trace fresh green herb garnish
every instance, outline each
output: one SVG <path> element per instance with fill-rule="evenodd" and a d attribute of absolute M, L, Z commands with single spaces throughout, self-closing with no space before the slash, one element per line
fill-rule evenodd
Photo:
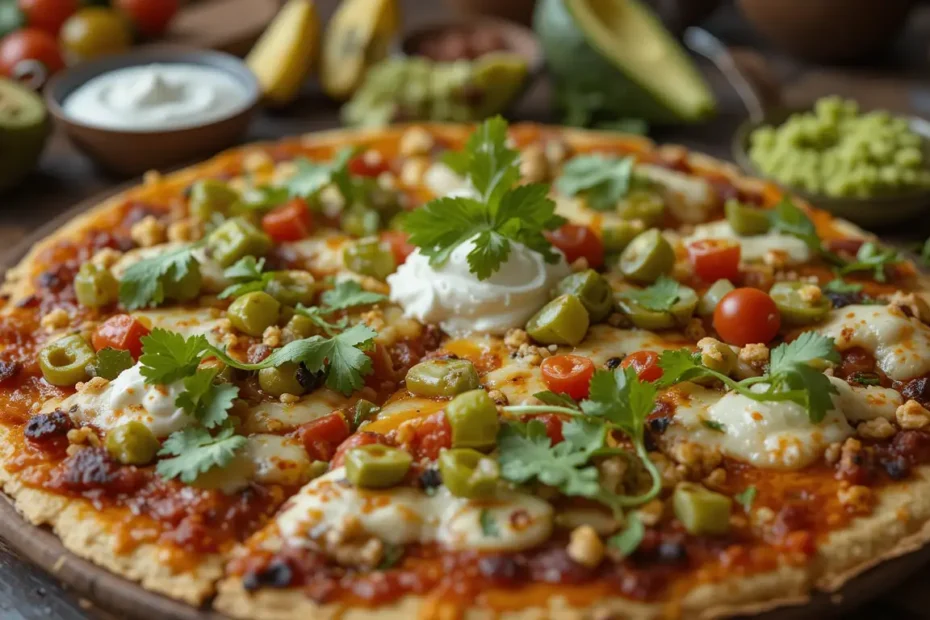
<path fill-rule="evenodd" d="M 822 287 L 823 292 L 830 292 L 839 294 L 860 293 L 863 289 L 863 285 L 858 283 L 848 282 L 840 278 L 835 278 Z"/>
<path fill-rule="evenodd" d="M 833 339 L 813 332 L 805 332 L 790 343 L 782 344 L 772 350 L 769 372 L 762 376 L 736 381 L 724 374 L 708 368 L 701 363 L 701 355 L 686 349 L 664 351 L 661 355 L 659 365 L 664 371 L 658 384 L 666 386 L 703 377 L 712 377 L 718 379 L 730 389 L 753 400 L 761 402 L 778 401 L 791 401 L 805 408 L 814 424 L 820 422 L 833 407 L 831 395 L 838 392 L 827 376 L 810 365 L 813 360 L 823 360 L 839 364 L 840 358 Z M 752 389 L 758 384 L 760 389 Z"/>
<path fill-rule="evenodd" d="M 479 520 L 483 535 L 488 538 L 499 538 L 500 534 L 499 525 L 490 510 L 486 509 L 482 509 L 479 516 Z"/>
<path fill-rule="evenodd" d="M 701 420 L 702 425 L 710 430 L 720 433 L 726 433 L 726 429 L 725 425 L 717 421 L 705 419 Z"/>
<path fill-rule="evenodd" d="M 197 370 L 194 374 L 183 379 L 185 391 L 180 393 L 176 398 L 175 405 L 183 409 L 200 423 L 205 428 L 212 428 L 222 425 L 228 418 L 228 411 L 232 406 L 234 400 L 238 397 L 239 387 L 228 384 L 215 384 L 214 380 L 219 372 L 217 368 Z"/>
<path fill-rule="evenodd" d="M 470 272 L 482 280 L 491 276 L 509 256 L 512 242 L 518 242 L 543 255 L 547 262 L 556 263 L 560 258 L 542 232 L 560 227 L 565 220 L 555 214 L 555 203 L 548 198 L 548 187 L 541 184 L 513 185 L 519 180 L 518 151 L 506 147 L 507 124 L 501 117 L 495 117 L 484 122 L 470 137 L 465 151 L 468 161 L 468 178 L 480 198 L 456 197 L 439 198 L 407 214 L 402 225 L 410 235 L 409 242 L 418 247 L 434 267 L 446 263 L 453 250 L 472 238 L 474 246 L 467 255 Z"/>
<path fill-rule="evenodd" d="M 847 263 L 836 271 L 840 275 L 863 271 L 870 272 L 874 281 L 883 282 L 887 281 L 886 267 L 900 262 L 901 258 L 898 252 L 891 248 L 883 248 L 872 242 L 865 242 L 858 251 L 855 260 Z"/>
<path fill-rule="evenodd" d="M 165 479 L 180 478 L 182 482 L 191 483 L 200 475 L 216 467 L 222 468 L 229 464 L 246 444 L 246 437 L 235 435 L 232 425 L 225 425 L 215 436 L 203 427 L 188 427 L 169 436 L 159 452 L 159 456 L 170 456 L 175 457 L 161 460 L 157 463 L 156 472 Z"/>
<path fill-rule="evenodd" d="M 622 157 L 591 154 L 576 156 L 565 164 L 555 186 L 558 191 L 567 196 L 582 196 L 589 207 L 598 211 L 614 211 L 620 200 L 628 194 L 631 186 L 634 160 L 631 156 Z"/>
<path fill-rule="evenodd" d="M 200 245 L 190 244 L 139 261 L 127 268 L 120 279 L 119 290 L 119 301 L 128 311 L 161 304 L 165 298 L 165 285 L 179 285 L 188 274 L 196 262 L 192 252 Z"/>
<path fill-rule="evenodd" d="M 865 386 L 877 386 L 881 384 L 879 376 L 874 373 L 860 372 L 856 372 L 848 377 L 847 381 L 850 383 L 854 383 Z"/>
<path fill-rule="evenodd" d="M 332 161 L 326 162 L 315 162 L 303 157 L 295 160 L 297 169 L 294 175 L 286 182 L 285 186 L 292 197 L 310 198 L 327 185 L 334 184 L 345 198 L 349 199 L 353 194 L 353 188 L 348 168 L 348 163 L 355 154 L 357 149 L 351 147 L 344 147 L 338 151 Z"/>
<path fill-rule="evenodd" d="M 793 236 L 804 242 L 813 254 L 822 255 L 825 251 L 822 242 L 816 231 L 815 225 L 803 210 L 795 205 L 789 198 L 785 197 L 769 212 L 769 217 L 772 228 L 776 231 Z"/>
<path fill-rule="evenodd" d="M 384 544 L 382 558 L 377 568 L 379 570 L 387 570 L 394 567 L 403 559 L 405 551 L 403 545 Z"/>
<path fill-rule="evenodd" d="M 212 348 L 205 336 L 201 335 L 185 338 L 179 333 L 155 327 L 151 333 L 141 338 L 143 352 L 139 359 L 141 366 L 140 372 L 149 385 L 165 385 L 193 374 L 206 353 Z"/>
<path fill-rule="evenodd" d="M 660 312 L 668 312 L 681 298 L 682 286 L 675 280 L 663 275 L 655 283 L 644 289 L 638 290 L 630 290 L 622 292 L 620 296 L 630 300 L 649 310 Z"/>
<path fill-rule="evenodd" d="M 338 283 L 334 289 L 326 292 L 322 295 L 323 305 L 307 307 L 302 304 L 296 305 L 295 312 L 312 320 L 326 335 L 333 336 L 348 326 L 347 318 L 343 318 L 334 323 L 326 319 L 329 314 L 354 307 L 381 302 L 387 298 L 383 295 L 363 290 L 357 282 L 349 280 Z"/>
<path fill-rule="evenodd" d="M 580 407 L 575 400 L 566 394 L 562 393 L 557 393 L 546 390 L 548 391 L 537 392 L 533 396 L 542 402 L 548 405 L 573 408 L 579 411 L 581 411 Z"/>
<path fill-rule="evenodd" d="M 134 361 L 129 351 L 116 349 L 107 347 L 97 352 L 96 358 L 91 368 L 93 376 L 100 377 L 109 380 L 115 379 L 120 373 L 134 365 Z"/>
<path fill-rule="evenodd" d="M 225 288 L 217 297 L 221 299 L 241 296 L 251 292 L 263 291 L 267 285 L 274 277 L 275 272 L 264 272 L 265 258 L 258 259 L 250 255 L 243 258 L 224 270 L 223 276 L 235 283 Z"/>
<path fill-rule="evenodd" d="M 611 537 L 607 541 L 607 545 L 618 552 L 623 557 L 628 557 L 640 546 L 645 534 L 645 527 L 640 518 L 636 512 L 631 512 L 626 515 L 626 524 L 624 529 Z"/>
<path fill-rule="evenodd" d="M 757 490 L 755 486 L 751 485 L 741 492 L 733 496 L 735 501 L 741 505 L 745 511 L 749 511 L 753 504 L 757 494 Z"/>

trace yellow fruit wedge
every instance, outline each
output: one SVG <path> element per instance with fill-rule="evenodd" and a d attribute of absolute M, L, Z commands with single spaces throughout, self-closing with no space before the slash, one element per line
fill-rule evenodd
<path fill-rule="evenodd" d="M 330 22 L 324 35 L 320 76 L 324 91 L 330 96 L 339 100 L 345 100 L 353 94 L 361 82 L 368 67 L 387 57 L 391 42 L 400 27 L 400 15 L 397 0 L 343 0 Z"/>
<path fill-rule="evenodd" d="M 303 83 L 315 63 L 319 39 L 319 21 L 313 0 L 289 0 L 282 8 L 253 47 L 246 59 L 246 63 L 256 76 L 262 88 L 267 103 L 274 105 L 285 105 L 296 99 Z"/>

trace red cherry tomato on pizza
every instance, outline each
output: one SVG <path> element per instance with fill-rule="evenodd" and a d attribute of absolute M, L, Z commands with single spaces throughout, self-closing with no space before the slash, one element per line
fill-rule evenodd
<path fill-rule="evenodd" d="M 26 28 L 12 33 L 0 40 L 0 75 L 17 79 L 27 75 L 32 75 L 36 73 L 28 61 L 34 61 L 40 63 L 44 68 L 49 76 L 64 68 L 65 64 L 55 37 L 45 31 L 32 28 Z"/>
<path fill-rule="evenodd" d="M 658 364 L 660 355 L 653 351 L 643 350 L 632 353 L 624 358 L 621 364 L 622 368 L 633 368 L 641 381 L 655 381 L 662 377 L 663 373 L 662 369 Z"/>
<path fill-rule="evenodd" d="M 726 294 L 717 305 L 713 318 L 713 326 L 723 340 L 732 345 L 743 346 L 754 343 L 767 343 L 775 337 L 781 324 L 780 313 L 773 299 L 766 293 L 754 288 L 738 288 Z"/>
<path fill-rule="evenodd" d="M 739 266 L 741 254 L 741 246 L 733 241 L 716 239 L 702 239 L 689 244 L 687 248 L 689 258 L 695 272 L 699 277 L 708 282 L 714 282 L 720 279 L 735 281 L 739 275 Z"/>
<path fill-rule="evenodd" d="M 298 435 L 308 454 L 312 460 L 328 461 L 333 458 L 337 449 L 350 435 L 350 428 L 342 414 L 335 412 L 300 426 L 298 430 Z"/>
<path fill-rule="evenodd" d="M 585 399 L 589 393 L 589 385 L 595 370 L 594 363 L 588 358 L 576 355 L 566 354 L 553 356 L 545 359 L 542 363 L 540 369 L 545 384 L 551 391 L 562 394 L 566 394 L 576 400 Z"/>
<path fill-rule="evenodd" d="M 294 198 L 286 203 L 273 209 L 262 218 L 262 228 L 275 241 L 280 242 L 300 240 L 310 235 L 313 230 L 312 216 L 306 201 L 300 198 Z"/>
<path fill-rule="evenodd" d="M 553 232 L 547 232 L 546 236 L 553 245 L 565 255 L 566 261 L 570 264 L 582 257 L 587 259 L 589 267 L 596 269 L 604 265 L 604 245 L 593 229 L 587 226 L 572 224 L 568 223 Z"/>
<path fill-rule="evenodd" d="M 403 264 L 411 253 L 417 248 L 408 242 L 409 235 L 402 231 L 392 231 L 385 231 L 381 233 L 381 240 L 388 244 L 393 254 L 397 265 Z"/>
<path fill-rule="evenodd" d="M 410 449 L 416 461 L 425 458 L 435 460 L 443 448 L 452 448 L 452 429 L 444 412 L 439 412 L 421 420 L 419 425 L 415 428 L 414 435 Z"/>
<path fill-rule="evenodd" d="M 113 5 L 130 20 L 137 31 L 147 37 L 157 37 L 163 35 L 179 8 L 179 0 L 114 0 Z"/>
<path fill-rule="evenodd" d="M 28 27 L 44 31 L 53 36 L 57 36 L 63 23 L 78 10 L 80 4 L 78 0 L 19 0 L 18 4 L 26 19 Z"/>
<path fill-rule="evenodd" d="M 376 156 L 364 153 L 351 159 L 348 164 L 348 171 L 353 175 L 367 177 L 377 177 L 382 173 L 390 170 L 389 162 L 379 154 Z"/>
<path fill-rule="evenodd" d="M 141 338 L 149 334 L 149 329 L 136 318 L 126 314 L 122 314 L 111 317 L 97 327 L 92 336 L 92 343 L 96 351 L 106 348 L 111 348 L 129 351 L 134 358 L 138 359 L 142 352 Z"/>

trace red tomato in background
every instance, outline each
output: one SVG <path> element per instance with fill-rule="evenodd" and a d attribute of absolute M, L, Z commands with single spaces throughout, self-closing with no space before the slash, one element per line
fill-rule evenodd
<path fill-rule="evenodd" d="M 136 30 L 145 37 L 153 38 L 163 35 L 168 28 L 179 7 L 179 0 L 114 0 L 112 4 L 131 21 Z"/>
<path fill-rule="evenodd" d="M 408 242 L 409 235 L 402 231 L 392 231 L 385 231 L 381 233 L 381 240 L 388 244 L 393 254 L 397 265 L 403 264 L 416 247 Z"/>
<path fill-rule="evenodd" d="M 662 369 L 658 364 L 660 355 L 656 352 L 643 350 L 632 353 L 624 358 L 621 363 L 621 367 L 626 368 L 632 367 L 636 372 L 639 379 L 643 381 L 655 381 L 662 377 L 663 373 Z"/>
<path fill-rule="evenodd" d="M 546 232 L 545 235 L 552 244 L 565 255 L 566 261 L 570 264 L 579 258 L 586 257 L 589 267 L 596 269 L 604 265 L 604 247 L 601 240 L 591 227 L 569 223 L 552 232 Z"/>
<path fill-rule="evenodd" d="M 32 28 L 26 28 L 12 33 L 0 40 L 0 75 L 13 78 L 17 78 L 34 72 L 24 65 L 22 61 L 33 60 L 43 64 L 49 76 L 64 68 L 65 64 L 55 37 L 45 31 Z"/>
<path fill-rule="evenodd" d="M 391 169 L 387 159 L 381 156 L 368 156 L 364 153 L 351 159 L 348 164 L 348 171 L 353 175 L 367 177 L 377 177 L 382 173 Z"/>
<path fill-rule="evenodd" d="M 748 344 L 769 342 L 775 337 L 780 327 L 780 313 L 773 299 L 766 293 L 754 288 L 737 288 L 724 296 L 717 305 L 713 318 L 713 326 L 723 340 L 730 344 L 743 347 Z"/>
<path fill-rule="evenodd" d="M 588 358 L 576 355 L 566 354 L 553 356 L 545 359 L 541 365 L 541 373 L 546 386 L 553 392 L 566 394 L 576 400 L 585 399 L 589 393 L 589 385 L 595 370 L 594 362 Z"/>
<path fill-rule="evenodd" d="M 741 255 L 741 245 L 729 240 L 703 239 L 689 244 L 687 248 L 689 259 L 697 276 L 708 282 L 714 282 L 720 279 L 735 281 L 739 275 L 739 266 Z"/>
<path fill-rule="evenodd" d="M 310 235 L 313 230 L 312 216 L 306 201 L 301 198 L 294 198 L 286 203 L 273 209 L 262 218 L 262 229 L 275 241 L 280 242 L 300 240 Z"/>
<path fill-rule="evenodd" d="M 80 5 L 79 0 L 19 0 L 18 4 L 26 19 L 26 25 L 30 28 L 44 31 L 56 37 L 65 21 L 79 9 Z"/>
<path fill-rule="evenodd" d="M 112 316 L 97 327 L 92 336 L 92 344 L 97 351 L 107 347 L 122 350 L 128 350 L 134 358 L 138 359 L 142 352 L 141 338 L 149 334 L 149 329 L 137 319 L 126 314 Z"/>

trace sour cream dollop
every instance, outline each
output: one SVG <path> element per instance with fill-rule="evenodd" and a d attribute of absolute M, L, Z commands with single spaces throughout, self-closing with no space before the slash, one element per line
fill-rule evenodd
<path fill-rule="evenodd" d="M 559 281 L 571 272 L 563 257 L 555 264 L 547 263 L 541 254 L 520 243 L 511 241 L 511 252 L 506 262 L 486 280 L 480 280 L 469 269 L 467 256 L 474 247 L 474 237 L 454 249 L 445 265 L 435 268 L 429 265 L 429 259 L 416 249 L 394 275 L 387 277 L 391 290 L 390 299 L 404 308 L 405 314 L 422 322 L 437 324 L 450 335 L 459 336 L 475 333 L 502 335 L 509 329 L 523 326 L 530 317 L 549 301 L 551 291 Z"/>

